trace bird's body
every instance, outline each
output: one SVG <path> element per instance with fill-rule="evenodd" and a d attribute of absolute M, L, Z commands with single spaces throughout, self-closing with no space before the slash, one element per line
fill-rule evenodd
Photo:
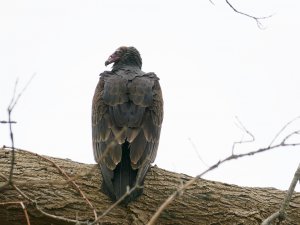
<path fill-rule="evenodd" d="M 114 63 L 112 71 L 106 71 L 100 74 L 100 80 L 96 88 L 93 100 L 92 113 L 92 126 L 93 146 L 95 159 L 100 167 L 103 179 L 103 189 L 113 200 L 117 200 L 123 196 L 131 187 L 136 189 L 128 195 L 123 202 L 127 203 L 133 200 L 141 194 L 143 182 L 150 165 L 155 159 L 159 142 L 160 131 L 163 118 L 163 100 L 158 77 L 153 73 L 146 73 L 141 70 L 142 61 L 138 52 L 134 47 L 121 47 L 107 60 L 105 64 Z"/>

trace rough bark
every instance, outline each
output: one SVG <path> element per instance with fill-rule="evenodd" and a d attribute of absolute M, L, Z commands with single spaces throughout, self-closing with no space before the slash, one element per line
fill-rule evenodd
<path fill-rule="evenodd" d="M 250 225 L 259 224 L 268 216 L 279 209 L 286 192 L 271 188 L 257 188 L 243 187 L 200 179 L 180 196 L 161 214 L 157 224 L 176 224 L 183 225 L 192 224 L 215 225 Z M 46 156 L 43 158 L 35 154 L 22 151 L 16 151 L 16 159 L 13 180 L 18 187 L 32 199 L 36 199 L 38 206 L 48 213 L 66 218 L 83 221 L 94 219 L 93 210 L 81 196 L 71 183 L 63 184 L 57 181 L 66 181 L 65 176 L 49 161 L 44 158 L 50 159 L 58 165 L 70 176 L 89 171 L 94 165 L 84 164 L 65 159 L 59 159 Z M 168 196 L 175 191 L 177 187 L 192 177 L 171 172 L 153 166 L 147 175 L 144 187 L 144 194 L 136 201 L 126 206 L 117 206 L 104 217 L 101 224 L 146 224 L 157 209 Z M 101 178 L 98 168 L 90 174 L 82 177 L 75 181 L 96 209 L 99 217 L 112 203 L 100 190 Z M 0 192 L 0 203 L 23 201 L 29 214 L 31 225 L 64 225 L 69 223 L 43 216 L 36 210 L 34 205 L 22 197 L 13 187 L 9 186 Z M 0 225 L 12 225 L 27 224 L 25 219 L 24 212 L 19 204 L 0 204 Z M 292 225 L 300 225 L 300 193 L 294 193 L 287 214 L 287 219 L 281 224 Z M 0 149 L 0 162 L 1 174 L 8 176 L 10 169 L 10 151 L 6 149 Z M 0 177 L 0 185 L 5 180 Z"/>

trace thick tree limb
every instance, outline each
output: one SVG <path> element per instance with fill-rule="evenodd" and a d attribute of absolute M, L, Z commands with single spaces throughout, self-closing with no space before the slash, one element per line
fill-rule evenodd
<path fill-rule="evenodd" d="M 51 162 L 31 153 L 17 150 L 13 180 L 13 185 L 17 186 L 21 192 L 36 202 L 36 206 L 25 198 L 11 185 L 0 192 L 0 217 L 1 225 L 17 225 L 26 223 L 23 209 L 17 204 L 7 204 L 11 202 L 23 202 L 29 215 L 31 225 L 46 225 L 53 224 L 57 225 L 74 224 L 78 221 L 82 224 L 91 224 L 94 220 L 94 212 L 72 183 L 64 183 L 66 178 Z M 285 192 L 271 188 L 247 188 L 199 179 L 186 189 L 184 195 L 177 197 L 162 213 L 155 224 L 201 224 L 205 225 L 220 224 L 224 225 L 241 224 L 253 225 L 261 222 L 279 208 L 285 196 Z M 153 166 L 147 176 L 144 187 L 144 193 L 136 202 L 130 203 L 127 207 L 121 206 L 115 207 L 100 219 L 102 224 L 146 224 L 160 205 L 181 185 L 189 181 L 192 177 L 182 174 L 178 174 L 163 170 Z M 100 191 L 101 177 L 98 170 L 93 170 L 89 175 L 78 178 L 75 182 L 92 204 L 100 217 L 113 203 Z M 58 159 L 44 156 L 59 166 L 71 179 L 78 174 L 87 173 L 95 166 L 75 162 L 68 160 Z M 281 224 L 292 225 L 300 225 L 300 193 L 293 193 L 287 212 L 288 218 Z M 0 149 L 0 163 L 1 173 L 8 178 L 10 169 L 10 156 L 11 152 L 7 149 Z M 0 183 L 6 180 L 0 177 Z M 43 213 L 38 210 L 37 205 Z"/>

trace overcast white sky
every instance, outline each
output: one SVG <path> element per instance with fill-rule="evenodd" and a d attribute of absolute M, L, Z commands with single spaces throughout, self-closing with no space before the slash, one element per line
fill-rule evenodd
<path fill-rule="evenodd" d="M 276 134 L 286 122 L 300 115 L 300 69 L 299 65 L 300 39 L 300 1 L 268 0 L 231 1 L 237 8 L 245 12 L 258 16 L 275 15 L 264 23 L 266 30 L 259 30 L 253 20 L 235 13 L 221 0 L 215 0 L 215 7 L 208 1 L 191 0 L 187 1 L 96 0 L 88 1 L 67 0 L 63 1 L 16 0 L 0 2 L 0 120 L 7 119 L 6 109 L 10 101 L 16 78 L 20 79 L 19 90 L 24 86 L 33 73 L 37 74 L 27 91 L 23 95 L 13 114 L 13 119 L 19 123 L 14 126 L 15 142 L 16 146 L 41 154 L 70 159 L 86 163 L 94 163 L 91 140 L 90 114 L 92 97 L 101 72 L 111 68 L 105 68 L 104 63 L 108 56 L 118 47 L 123 45 L 134 46 L 139 50 L 143 58 L 143 70 L 147 72 L 153 71 L 160 77 L 165 101 L 165 115 L 158 155 L 155 163 L 162 168 L 191 175 L 195 175 L 207 168 L 201 161 L 189 139 L 191 139 L 202 159 L 209 165 L 214 163 L 230 154 L 232 143 L 240 140 L 244 133 L 235 126 L 236 115 L 256 138 L 255 143 L 237 147 L 236 152 L 240 153 L 267 146 Z M 286 190 L 300 161 L 300 147 L 278 149 L 252 157 L 229 162 L 203 178 L 246 186 L 270 186 Z M 0 145 L 10 145 L 8 126 L 1 124 L 0 129 Z M 279 139 L 293 130 L 300 129 L 300 121 L 296 121 Z"/>

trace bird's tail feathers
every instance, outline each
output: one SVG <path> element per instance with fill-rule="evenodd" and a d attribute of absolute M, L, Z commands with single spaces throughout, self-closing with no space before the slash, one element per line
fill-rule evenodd
<path fill-rule="evenodd" d="M 129 195 L 125 197 L 122 203 L 127 204 L 131 201 L 132 201 L 142 194 L 142 188 L 136 187 L 134 186 L 136 185 L 136 181 L 138 170 L 133 170 L 131 166 L 130 154 L 129 143 L 125 142 L 122 147 L 122 158 L 120 163 L 119 163 L 114 171 L 114 177 L 112 180 L 113 187 L 116 200 L 120 199 L 121 198 L 131 189 L 135 187 L 134 191 L 132 191 Z"/>

